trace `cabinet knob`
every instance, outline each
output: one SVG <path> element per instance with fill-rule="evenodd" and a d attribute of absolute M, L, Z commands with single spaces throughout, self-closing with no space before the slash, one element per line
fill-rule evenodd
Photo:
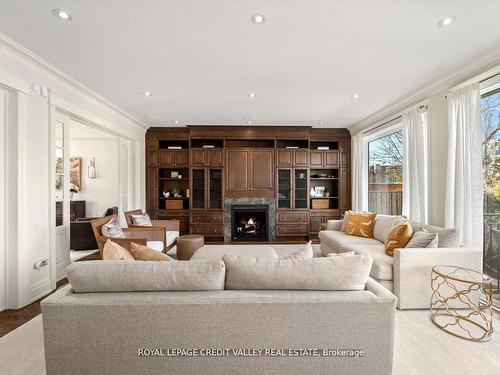
<path fill-rule="evenodd" d="M 213 230 L 215 234 L 217 231 L 215 228 L 214 230 Z"/>
<path fill-rule="evenodd" d="M 286 220 L 286 216 L 283 216 L 283 220 Z"/>
<path fill-rule="evenodd" d="M 197 217 L 195 218 L 198 220 L 201 218 Z"/>

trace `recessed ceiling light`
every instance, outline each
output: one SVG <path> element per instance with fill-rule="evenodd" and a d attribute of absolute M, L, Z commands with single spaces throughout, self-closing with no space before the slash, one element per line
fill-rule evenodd
<path fill-rule="evenodd" d="M 256 96 L 256 94 L 252 92 L 247 95 L 251 98 L 255 98 Z"/>
<path fill-rule="evenodd" d="M 251 21 L 255 24 L 263 24 L 265 21 L 265 17 L 263 15 L 259 14 L 255 14 L 251 17 Z"/>
<path fill-rule="evenodd" d="M 249 125 L 252 125 L 252 121 L 247 121 L 248 126 Z"/>
<path fill-rule="evenodd" d="M 72 16 L 68 13 L 65 11 L 61 9 L 54 9 L 53 12 L 54 15 L 62 19 L 67 21 L 71 21 L 72 20 Z"/>
<path fill-rule="evenodd" d="M 353 99 L 355 99 L 359 98 L 359 95 L 355 93 L 351 95 L 352 100 Z"/>
<path fill-rule="evenodd" d="M 178 119 L 177 121 L 176 119 L 174 122 L 175 125 L 178 125 L 179 123 Z"/>
<path fill-rule="evenodd" d="M 321 121 L 317 124 L 322 125 L 324 125 L 324 123 L 325 122 Z"/>
<path fill-rule="evenodd" d="M 452 24 L 456 19 L 456 17 L 454 16 L 448 16 L 439 21 L 438 25 L 441 27 L 446 27 Z"/>
<path fill-rule="evenodd" d="M 151 92 L 146 91 L 142 93 L 144 94 L 143 95 L 147 97 L 151 97 L 152 96 Z"/>

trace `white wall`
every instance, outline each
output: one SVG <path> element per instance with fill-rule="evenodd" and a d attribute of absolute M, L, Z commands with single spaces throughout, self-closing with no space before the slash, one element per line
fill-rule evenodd
<path fill-rule="evenodd" d="M 118 139 L 115 137 L 110 137 L 98 131 L 91 131 L 93 136 L 85 138 L 81 136 L 77 138 L 72 136 L 72 126 L 70 129 L 70 157 L 81 157 L 81 189 L 79 193 L 74 196 L 74 200 L 86 200 L 86 217 L 93 217 L 102 216 L 106 209 L 113 206 L 120 206 L 119 172 L 118 153 Z M 90 161 L 95 156 L 97 173 L 97 178 L 93 179 L 88 178 L 88 168 Z M 103 135 L 105 138 L 98 137 Z"/>

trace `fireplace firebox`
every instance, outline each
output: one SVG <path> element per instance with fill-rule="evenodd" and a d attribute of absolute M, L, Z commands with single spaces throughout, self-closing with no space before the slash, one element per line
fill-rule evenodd
<path fill-rule="evenodd" d="M 231 233 L 232 231 L 231 240 L 234 241 L 265 241 L 269 240 L 269 230 L 268 215 L 269 209 L 268 205 L 231 205 Z"/>

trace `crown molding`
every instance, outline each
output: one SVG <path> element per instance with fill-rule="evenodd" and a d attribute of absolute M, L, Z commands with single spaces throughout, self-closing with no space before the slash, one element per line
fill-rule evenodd
<path fill-rule="evenodd" d="M 16 76 L 22 80 L 31 83 L 36 83 L 47 87 L 58 96 L 63 97 L 70 96 L 78 96 L 90 104 L 105 112 L 111 117 L 117 120 L 120 125 L 134 128 L 143 132 L 148 129 L 148 125 L 75 79 L 8 37 L 0 33 L 0 70 L 5 65 L 7 66 L 10 74 Z"/>
<path fill-rule="evenodd" d="M 416 105 L 432 96 L 448 91 L 449 89 L 466 82 L 474 80 L 478 81 L 484 78 L 489 72 L 497 69 L 500 65 L 500 43 L 499 43 L 477 56 L 447 71 L 439 77 L 422 85 L 416 90 L 370 115 L 348 128 L 351 132 L 354 135 L 390 118 L 407 109 L 412 106 Z"/>

